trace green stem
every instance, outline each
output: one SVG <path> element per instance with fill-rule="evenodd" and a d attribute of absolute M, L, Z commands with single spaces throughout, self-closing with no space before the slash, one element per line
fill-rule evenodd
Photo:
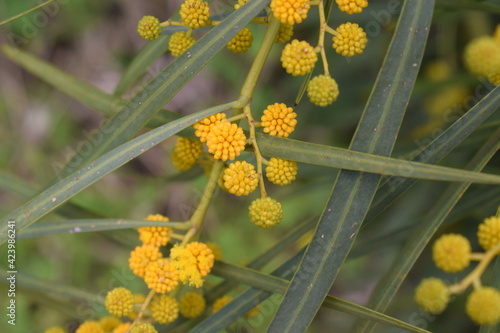
<path fill-rule="evenodd" d="M 152 299 L 155 295 L 157 293 L 153 290 L 150 291 L 150 292 L 143 303 L 139 312 L 136 318 L 132 323 L 128 330 L 129 333 L 135 325 L 140 322 L 141 319 L 144 313 Z"/>
<path fill-rule="evenodd" d="M 324 46 L 325 32 L 327 28 L 327 24 L 325 15 L 324 8 L 323 0 L 320 0 L 319 3 L 318 7 L 320 20 L 320 28 L 318 46 L 317 44 L 316 50 L 319 50 L 322 60 L 325 75 L 330 76 L 328 63 Z"/>
<path fill-rule="evenodd" d="M 259 184 L 261 195 L 261 197 L 266 197 L 267 195 L 265 188 L 265 183 L 264 183 L 262 163 L 263 158 L 260 152 L 256 139 L 255 122 L 252 116 L 250 106 L 248 105 L 244 107 L 244 114 L 246 115 L 249 126 L 250 135 L 249 139 L 254 149 L 255 155 L 256 156 L 257 172 L 259 179 Z"/>
<path fill-rule="evenodd" d="M 269 53 L 273 45 L 281 23 L 272 15 L 269 19 L 269 24 L 262 42 L 252 65 L 244 83 L 241 90 L 241 96 L 246 97 L 249 101 L 252 98 L 256 84 Z"/>

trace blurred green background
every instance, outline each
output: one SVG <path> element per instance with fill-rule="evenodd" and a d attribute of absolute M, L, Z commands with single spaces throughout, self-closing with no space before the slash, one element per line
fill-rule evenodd
<path fill-rule="evenodd" d="M 133 1 L 61 0 L 0 27 L 0 43 L 17 46 L 53 64 L 59 68 L 111 94 L 127 66 L 146 43 L 136 33 L 136 23 L 142 16 L 154 14 L 164 21 L 176 13 L 181 1 Z M 134 230 L 45 237 L 17 242 L 17 262 L 19 272 L 85 291 L 96 296 L 86 302 L 76 304 L 17 285 L 17 324 L 14 331 L 2 317 L 0 328 L 2 332 L 40 332 L 53 325 L 62 325 L 70 329 L 83 320 L 88 320 L 106 314 L 100 302 L 108 289 L 122 285 L 136 292 L 145 292 L 145 285 L 128 270 L 127 256 L 137 243 Z M 15 176 L 31 187 L 34 193 L 54 178 L 61 165 L 65 164 L 91 132 L 99 127 L 105 116 L 75 101 L 19 67 L 0 54 L 0 172 L 4 176 Z M 348 146 L 382 62 L 395 26 L 399 8 L 392 14 L 387 8 L 387 1 L 370 1 L 370 6 L 361 14 L 350 16 L 333 8 L 329 23 L 334 28 L 347 21 L 358 23 L 367 31 L 369 42 L 363 55 L 347 59 L 337 55 L 330 47 L 327 51 L 331 73 L 340 86 L 340 97 L 330 108 L 324 109 L 312 105 L 304 97 L 296 107 L 299 124 L 290 138 L 340 147 Z M 174 221 L 182 221 L 194 210 L 206 182 L 201 167 L 182 176 L 169 164 L 169 155 L 175 141 L 171 138 L 100 181 L 75 197 L 73 202 L 100 217 L 142 219 L 149 214 L 162 213 Z M 463 84 L 469 92 L 442 111 L 453 109 L 454 115 L 463 113 L 474 104 L 472 97 L 485 82 L 465 73 L 461 61 L 463 45 L 475 36 L 492 33 L 499 17 L 485 12 L 438 7 L 422 68 L 441 58 L 450 65 L 451 73 L 447 79 L 436 82 L 423 74 L 417 83 L 393 157 L 408 158 L 452 122 L 442 114 L 433 118 L 429 111 L 429 101 L 456 84 Z M 221 245 L 226 262 L 238 263 L 250 260 L 270 247 L 288 230 L 303 220 L 320 214 L 329 195 L 337 170 L 311 165 L 300 165 L 298 181 L 283 188 L 270 185 L 267 192 L 284 204 L 285 220 L 277 227 L 268 231 L 258 228 L 248 222 L 247 207 L 256 193 L 247 198 L 236 197 L 219 190 L 208 213 L 201 239 Z M 365 303 L 378 279 L 393 259 L 405 238 L 404 232 L 417 223 L 446 185 L 423 180 L 378 219 L 379 223 L 360 235 L 354 253 L 345 265 L 332 290 L 333 295 L 361 304 Z M 225 49 L 166 105 L 167 109 L 186 114 L 229 101 L 237 96 L 265 29 L 253 23 L 254 44 L 248 53 L 235 55 Z M 411 273 L 388 313 L 414 325 L 438 332 L 471 332 L 477 329 L 464 314 L 464 298 L 457 298 L 441 316 L 433 317 L 418 310 L 412 299 L 413 289 L 423 276 L 441 276 L 452 284 L 458 277 L 437 272 L 427 251 Z M 276 45 L 269 58 L 252 103 L 253 112 L 257 115 L 270 103 L 283 102 L 293 106 L 303 79 L 286 75 L 279 62 L 282 45 Z M 485 202 L 454 222 L 445 230 L 463 233 L 473 239 L 477 225 L 482 219 L 495 213 L 497 202 Z M 310 332 L 348 332 L 353 318 L 331 310 L 321 310 L 310 328 Z M 463 167 L 483 139 L 494 128 L 486 126 L 445 160 L 443 165 Z M 35 1 L 2 0 L 0 4 L 0 21 L 39 4 Z M 306 39 L 312 44 L 317 41 L 317 15 L 314 9 L 305 23 L 296 27 L 295 38 Z M 173 59 L 166 53 L 149 67 L 147 73 L 124 97 L 130 97 Z M 0 208 L 3 214 L 25 202 L 26 198 L 0 190 Z M 369 247 L 370 239 L 402 227 L 403 235 Z M 230 1 L 213 1 L 212 10 L 225 11 L 233 7 Z M 293 254 L 291 250 L 266 266 L 266 273 Z M 498 156 L 484 171 L 498 174 L 500 162 Z M 470 193 L 480 193 L 487 187 L 473 186 Z M 52 214 L 42 221 L 56 221 L 62 217 Z M 265 322 L 250 332 L 264 332 Z M 5 252 L 2 248 L 0 267 L 4 265 Z M 275 308 L 268 310 L 266 321 L 271 318 Z M 379 326 L 379 332 L 393 332 L 388 328 Z M 252 162 L 252 155 L 246 152 L 243 157 Z M 2 288 L 1 307 L 6 304 Z"/>

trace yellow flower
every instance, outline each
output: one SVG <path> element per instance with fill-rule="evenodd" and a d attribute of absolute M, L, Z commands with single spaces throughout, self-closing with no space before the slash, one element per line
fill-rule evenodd
<path fill-rule="evenodd" d="M 133 326 L 131 330 L 130 329 L 130 333 L 158 333 L 158 332 L 151 323 L 147 323 L 143 322 L 144 323 L 139 323 Z"/>
<path fill-rule="evenodd" d="M 364 31 L 358 24 L 347 22 L 349 23 L 341 24 L 336 30 L 337 34 L 332 37 L 333 47 L 337 53 L 343 56 L 351 57 L 362 53 L 367 43 L 366 33 Z"/>
<path fill-rule="evenodd" d="M 129 327 L 130 329 L 131 324 L 132 323 L 128 322 L 120 325 L 113 330 L 112 333 L 128 333 Z"/>
<path fill-rule="evenodd" d="M 138 23 L 137 30 L 138 34 L 143 38 L 149 40 L 154 40 L 160 37 L 161 33 L 161 28 L 159 19 L 153 16 L 144 16 Z"/>
<path fill-rule="evenodd" d="M 424 310 L 429 313 L 434 314 L 438 314 L 445 310 L 449 301 L 450 295 L 449 290 L 446 284 L 441 280 L 437 278 L 426 278 L 420 283 L 415 292 L 415 300 L 418 305 Z"/>
<path fill-rule="evenodd" d="M 279 223 L 280 223 L 283 216 L 283 212 L 281 204 L 277 201 L 269 197 L 265 197 L 263 198 L 258 198 L 252 202 L 249 208 L 249 214 L 251 222 L 263 228 L 270 228 Z"/>
<path fill-rule="evenodd" d="M 230 302 L 233 300 L 233 297 L 226 295 L 215 300 L 212 306 L 212 314 L 216 313 L 218 311 L 228 304 Z"/>
<path fill-rule="evenodd" d="M 464 236 L 457 234 L 447 234 L 440 237 L 433 245 L 433 260 L 438 268 L 446 272 L 451 273 L 459 272 L 469 266 L 471 254 L 471 247 L 469 241 Z"/>
<path fill-rule="evenodd" d="M 117 327 L 122 324 L 121 320 L 118 318 L 114 316 L 105 316 L 98 321 L 105 332 L 110 332 L 114 330 Z"/>
<path fill-rule="evenodd" d="M 184 283 L 188 283 L 198 288 L 202 286 L 204 276 L 208 275 L 214 263 L 214 256 L 211 250 L 205 244 L 198 242 L 192 242 L 183 247 L 177 244 L 171 249 L 170 256 L 174 265 L 178 272 L 179 280 Z"/>
<path fill-rule="evenodd" d="M 496 289 L 492 287 L 480 287 L 472 292 L 469 296 L 466 303 L 466 312 L 473 321 L 480 325 L 493 325 L 500 322 L 500 292 Z"/>
<path fill-rule="evenodd" d="M 211 125 L 214 124 L 221 122 L 221 121 L 226 119 L 226 114 L 222 113 L 217 113 L 201 120 L 193 125 L 193 127 L 195 130 L 195 135 L 200 138 L 201 143 L 202 142 L 206 142 L 207 141 L 207 137 L 210 130 Z"/>
<path fill-rule="evenodd" d="M 146 268 L 150 262 L 160 259 L 162 255 L 158 247 L 150 245 L 142 245 L 144 246 L 139 246 L 134 249 L 131 253 L 129 259 L 129 266 L 132 271 L 136 275 L 140 277 L 144 277 Z"/>
<path fill-rule="evenodd" d="M 196 29 L 210 25 L 210 12 L 208 3 L 204 1 L 200 0 L 187 0 L 181 5 L 180 12 L 181 19 L 185 25 L 191 28 Z"/>
<path fill-rule="evenodd" d="M 178 318 L 179 310 L 179 305 L 177 301 L 174 297 L 167 295 L 156 295 L 150 304 L 149 307 L 154 321 L 160 324 L 167 324 L 172 322 Z"/>
<path fill-rule="evenodd" d="M 133 309 L 133 297 L 131 291 L 123 287 L 118 287 L 108 292 L 105 299 L 105 305 L 106 309 L 110 314 L 114 316 L 119 317 L 127 316 Z"/>
<path fill-rule="evenodd" d="M 216 122 L 210 125 L 209 131 L 207 135 L 207 141 L 208 151 L 213 154 L 215 159 L 219 159 L 223 161 L 235 159 L 245 147 L 246 137 L 241 128 L 237 125 L 226 120 L 221 120 L 220 122 Z"/>
<path fill-rule="evenodd" d="M 230 193 L 237 195 L 235 196 L 247 195 L 254 191 L 258 185 L 259 179 L 253 165 L 245 161 L 237 161 L 232 163 L 225 169 L 223 174 L 224 186 L 226 190 Z"/>
<path fill-rule="evenodd" d="M 85 321 L 85 322 L 81 324 L 75 332 L 76 333 L 105 333 L 105 332 L 97 321 Z"/>
<path fill-rule="evenodd" d="M 170 234 L 172 233 L 172 229 L 168 227 L 139 227 L 138 230 L 139 234 L 139 238 L 143 243 L 143 245 L 150 245 L 158 247 L 166 245 L 170 239 Z M 150 215 L 144 220 L 149 221 L 163 221 L 168 222 L 169 220 L 168 218 L 159 214 L 154 215 Z"/>
<path fill-rule="evenodd" d="M 170 36 L 169 41 L 168 49 L 174 57 L 178 57 L 191 47 L 196 41 L 191 35 L 189 35 L 184 31 L 179 31 L 174 33 Z"/>
<path fill-rule="evenodd" d="M 268 165 L 266 168 L 266 175 L 269 181 L 277 185 L 283 186 L 289 184 L 296 179 L 298 169 L 297 162 L 278 158 L 271 157 Z"/>
<path fill-rule="evenodd" d="M 500 44 L 496 43 L 492 37 L 488 36 L 481 36 L 469 42 L 466 46 L 464 52 L 464 58 L 465 66 L 471 74 L 487 77 L 494 71 L 500 61 Z"/>
<path fill-rule="evenodd" d="M 288 107 L 283 103 L 275 103 L 268 106 L 263 112 L 261 119 L 261 125 L 265 133 L 268 133 L 273 136 L 288 137 L 294 130 L 297 123 L 296 116 L 298 115 L 294 112 L 292 107 Z"/>
<path fill-rule="evenodd" d="M 294 26 L 289 24 L 283 24 L 283 22 L 280 26 L 278 33 L 275 40 L 275 43 L 285 43 L 289 41 L 293 35 L 294 31 Z"/>
<path fill-rule="evenodd" d="M 368 5 L 368 0 L 336 0 L 336 2 L 340 10 L 349 14 L 361 13 L 363 9 L 367 7 Z"/>
<path fill-rule="evenodd" d="M 337 82 L 334 79 L 327 75 L 319 75 L 314 77 L 309 81 L 307 89 L 307 94 L 311 102 L 316 105 L 323 107 L 327 106 L 333 103 L 337 98 L 339 94 L 339 90 Z"/>
<path fill-rule="evenodd" d="M 204 298 L 200 293 L 194 292 L 187 292 L 180 298 L 179 305 L 180 311 L 183 316 L 190 319 L 195 318 L 201 315 L 205 309 L 206 305 L 206 302 Z"/>
<path fill-rule="evenodd" d="M 313 47 L 309 43 L 305 41 L 300 41 L 295 39 L 290 43 L 286 44 L 282 52 L 280 59 L 282 63 L 282 67 L 286 69 L 287 73 L 291 74 L 294 76 L 298 76 L 307 74 L 312 71 L 317 60 L 317 55 Z"/>
<path fill-rule="evenodd" d="M 270 6 L 274 16 L 282 23 L 292 25 L 296 23 L 301 23 L 303 19 L 307 17 L 308 12 L 310 8 L 310 0 L 271 0 Z"/>
<path fill-rule="evenodd" d="M 153 290 L 158 293 L 163 294 L 172 291 L 178 284 L 179 279 L 179 275 L 177 270 L 170 259 L 166 258 L 162 258 L 152 262 L 147 266 L 145 274 L 144 279 L 149 289 Z"/>
<path fill-rule="evenodd" d="M 248 2 L 248 0 L 238 0 L 238 3 L 234 5 L 234 9 L 236 10 L 240 8 L 242 7 L 240 6 L 242 6 Z"/>
<path fill-rule="evenodd" d="M 199 158 L 202 152 L 203 148 L 202 143 L 199 141 L 188 139 L 189 138 L 178 137 L 176 143 L 175 147 L 171 155 L 171 162 L 177 169 L 182 171 L 186 171 L 190 169 L 195 165 Z"/>
<path fill-rule="evenodd" d="M 241 53 L 245 52 L 251 47 L 253 40 L 253 36 L 249 28 L 243 28 L 239 33 L 228 42 L 227 47 L 230 51 L 237 53 Z"/>
<path fill-rule="evenodd" d="M 499 243 L 500 243 L 500 217 L 492 216 L 493 217 L 486 218 L 479 226 L 477 234 L 478 240 L 481 247 L 487 251 L 489 250 Z"/>

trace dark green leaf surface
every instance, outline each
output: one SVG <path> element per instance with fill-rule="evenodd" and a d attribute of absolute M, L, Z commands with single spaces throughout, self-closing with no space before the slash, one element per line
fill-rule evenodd
<path fill-rule="evenodd" d="M 12 220 L 16 222 L 16 230 L 19 232 L 64 203 L 78 193 L 108 174 L 186 127 L 208 116 L 234 107 L 239 102 L 233 102 L 204 110 L 177 120 L 148 132 L 116 148 L 100 157 L 88 166 L 76 171 L 44 191 L 3 218 L 0 224 L 0 245 L 4 243 L 7 239 L 7 221 Z"/>
<path fill-rule="evenodd" d="M 381 176 L 342 169 L 338 176 L 329 201 L 320 220 L 314 236 L 275 317 L 268 330 L 272 332 L 304 332 L 310 324 L 337 275 L 356 237 L 379 183 Z M 408 0 L 404 4 L 395 33 L 384 62 L 352 142 L 350 149 L 385 156 L 390 155 L 419 69 L 433 14 L 434 0 Z"/>

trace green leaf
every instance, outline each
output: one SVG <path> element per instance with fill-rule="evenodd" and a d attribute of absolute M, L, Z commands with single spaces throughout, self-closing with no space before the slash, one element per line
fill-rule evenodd
<path fill-rule="evenodd" d="M 470 185 L 470 183 L 464 183 L 460 184 L 452 184 L 442 194 L 433 207 L 422 219 L 418 224 L 418 229 L 414 231 L 402 250 L 398 252 L 400 254 L 394 259 L 393 264 L 379 282 L 376 287 L 367 305 L 368 307 L 378 311 L 384 311 L 388 306 L 411 269 L 434 234 Z M 500 147 L 500 127 L 476 154 L 468 164 L 466 169 L 473 170 L 481 170 L 494 155 Z M 371 332 L 375 326 L 371 323 L 363 322 L 357 326 L 357 332 Z"/>
<path fill-rule="evenodd" d="M 80 192 L 106 175 L 178 132 L 182 129 L 208 116 L 231 108 L 239 103 L 236 101 L 210 108 L 182 118 L 148 132 L 116 148 L 100 157 L 86 167 L 76 171 L 44 191 L 3 218 L 0 224 L 0 245 L 4 243 L 7 239 L 7 221 L 12 220 L 16 222 L 16 230 L 18 233 Z"/>
<path fill-rule="evenodd" d="M 185 228 L 188 224 L 181 222 L 149 221 L 142 220 L 116 219 L 79 219 L 75 220 L 65 220 L 54 222 L 45 222 L 30 226 L 17 234 L 17 239 L 21 240 L 58 234 L 71 234 L 87 232 L 96 232 L 100 231 L 124 229 L 135 228 L 146 226 L 157 226 L 181 228 Z"/>
<path fill-rule="evenodd" d="M 276 314 L 268 330 L 272 332 L 304 332 L 310 324 L 337 275 L 351 248 L 378 186 L 380 179 L 378 175 L 346 170 L 341 170 L 336 181 L 329 201 L 320 220 L 314 236 Z M 390 155 L 418 72 L 430 27 L 434 4 L 434 0 L 409 0 L 404 2 L 395 33 L 378 77 L 349 149 L 386 156 Z"/>
<path fill-rule="evenodd" d="M 259 146 L 263 155 L 266 155 L 306 163 L 351 170 L 374 173 L 376 174 L 423 179 L 460 182 L 465 181 L 472 181 L 480 183 L 493 184 L 498 184 L 500 179 L 498 175 L 485 174 L 464 170 L 390 158 L 378 155 L 364 153 L 351 150 L 316 144 L 289 139 L 260 134 L 257 138 Z"/>
<path fill-rule="evenodd" d="M 120 96 L 131 86 L 147 69 L 147 67 L 167 51 L 168 47 L 169 35 L 162 35 L 157 39 L 147 43 L 145 47 L 137 54 L 129 65 L 119 81 L 113 95 Z"/>
<path fill-rule="evenodd" d="M 463 9 L 480 10 L 488 12 L 493 14 L 500 14 L 500 6 L 490 3 L 478 1 L 464 0 L 437 0 L 437 5 L 442 7 L 458 9 Z"/>
<path fill-rule="evenodd" d="M 40 78 L 66 94 L 77 100 L 88 107 L 102 112 L 108 115 L 112 114 L 124 106 L 125 101 L 120 98 L 105 93 L 99 89 L 61 70 L 49 63 L 39 58 L 21 50 L 7 45 L 2 45 L 2 50 L 9 59 L 34 75 Z"/>
<path fill-rule="evenodd" d="M 254 0 L 231 14 L 195 43 L 192 47 L 177 58 L 144 87 L 128 104 L 99 130 L 100 141 L 97 145 L 92 139 L 81 149 L 82 153 L 77 153 L 74 157 L 59 174 L 58 178 L 65 177 L 76 169 L 92 161 L 98 157 L 125 142 L 146 125 L 155 114 L 197 73 L 207 64 L 209 60 L 213 57 L 254 17 L 268 4 L 270 0 Z"/>
<path fill-rule="evenodd" d="M 487 285 L 496 288 L 500 291 L 500 279 L 497 278 L 500 274 L 500 257 L 497 257 L 492 266 L 492 269 L 491 276 L 495 278 L 491 279 Z M 498 323 L 494 325 L 481 325 L 479 332 L 480 333 L 496 333 L 500 332 L 500 323 Z"/>

